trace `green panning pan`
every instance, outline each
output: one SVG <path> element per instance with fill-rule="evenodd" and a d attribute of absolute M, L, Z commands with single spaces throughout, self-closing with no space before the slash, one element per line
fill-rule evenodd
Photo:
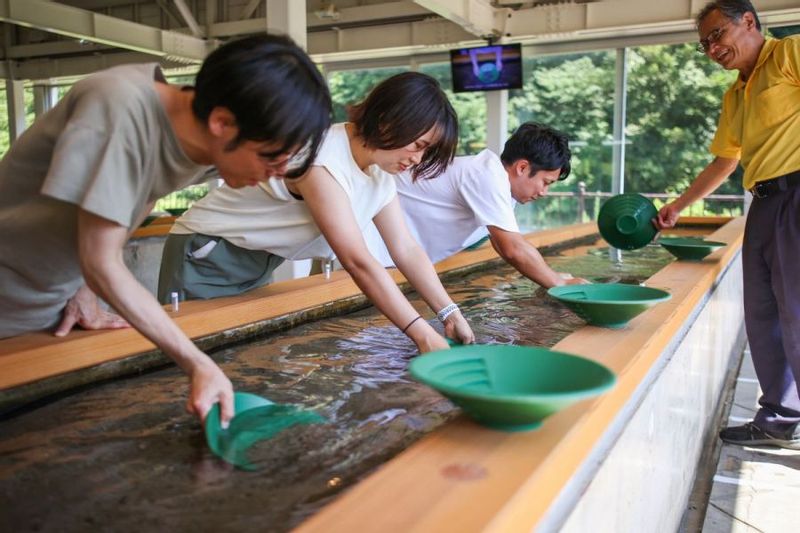
<path fill-rule="evenodd" d="M 506 345 L 468 345 L 422 355 L 412 360 L 409 369 L 415 379 L 433 388 L 449 399 L 477 422 L 495 429 L 517 431 L 537 429 L 544 418 L 577 401 L 597 395 L 611 388 L 615 382 L 615 375 L 606 367 L 589 359 L 544 348 Z"/>
<path fill-rule="evenodd" d="M 641 248 L 652 242 L 658 231 L 651 221 L 657 216 L 658 212 L 652 202 L 640 194 L 630 193 L 615 195 L 607 200 L 599 209 L 597 222 L 599 231 L 603 238 L 612 246 L 620 249 L 629 250 Z"/>
<path fill-rule="evenodd" d="M 670 299 L 671 295 L 665 291 L 658 289 L 636 285 L 610 283 L 604 284 L 568 285 L 550 288 L 547 293 L 562 302 L 579 316 L 592 325 L 614 328 L 619 328 L 624 326 L 632 319 L 653 305 Z"/>
<path fill-rule="evenodd" d="M 683 237 L 663 236 L 658 239 L 658 243 L 666 249 L 677 258 L 681 260 L 701 260 L 718 248 L 726 246 L 726 243 L 714 241 L 708 241 L 702 238 L 692 237 Z"/>
<path fill-rule="evenodd" d="M 235 414 L 227 429 L 221 429 L 219 404 L 215 404 L 206 416 L 205 427 L 206 439 L 209 447 L 213 453 L 227 462 L 246 470 L 255 470 L 254 466 L 248 461 L 247 452 L 257 442 L 268 439 L 285 429 L 300 424 L 310 424 L 323 422 L 324 418 L 315 412 L 290 404 L 276 404 L 262 397 L 248 393 L 238 392 L 234 394 Z"/>

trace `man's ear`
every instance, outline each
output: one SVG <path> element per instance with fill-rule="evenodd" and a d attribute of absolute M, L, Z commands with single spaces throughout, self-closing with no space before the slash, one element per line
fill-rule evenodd
<path fill-rule="evenodd" d="M 752 13 L 749 12 L 745 12 L 742 16 L 742 22 L 743 20 L 745 26 L 747 30 L 755 28 L 755 20 Z"/>
<path fill-rule="evenodd" d="M 236 119 L 231 111 L 224 107 L 214 107 L 209 115 L 207 122 L 207 126 L 209 131 L 213 136 L 224 140 L 227 142 L 235 139 L 238 135 L 238 127 Z"/>
<path fill-rule="evenodd" d="M 530 164 L 526 159 L 520 159 L 513 163 L 513 167 L 515 174 L 519 177 L 528 177 L 530 169 Z"/>

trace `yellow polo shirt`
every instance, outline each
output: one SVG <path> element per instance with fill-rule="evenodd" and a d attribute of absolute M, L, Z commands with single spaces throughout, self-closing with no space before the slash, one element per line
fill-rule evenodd
<path fill-rule="evenodd" d="M 745 189 L 751 189 L 755 183 L 800 170 L 800 34 L 782 39 L 766 39 L 752 74 L 745 84 L 739 77 L 725 93 L 718 127 L 710 148 L 711 153 L 719 157 L 740 159 L 745 170 L 743 182 Z"/>

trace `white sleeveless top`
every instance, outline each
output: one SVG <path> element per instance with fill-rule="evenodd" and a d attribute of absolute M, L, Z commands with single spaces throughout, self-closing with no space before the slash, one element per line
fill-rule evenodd
<path fill-rule="evenodd" d="M 332 251 L 315 223 L 304 201 L 291 195 L 282 179 L 272 178 L 256 186 L 234 189 L 224 185 L 212 191 L 175 222 L 171 232 L 177 234 L 199 233 L 223 238 L 240 247 L 253 250 L 264 250 L 290 260 L 331 257 Z M 376 166 L 369 167 L 367 174 L 361 170 L 353 159 L 344 123 L 332 125 L 328 131 L 313 165 L 325 168 L 347 194 L 355 217 L 362 232 L 371 224 L 373 219 L 396 195 L 395 181 L 391 175 L 378 171 Z"/>

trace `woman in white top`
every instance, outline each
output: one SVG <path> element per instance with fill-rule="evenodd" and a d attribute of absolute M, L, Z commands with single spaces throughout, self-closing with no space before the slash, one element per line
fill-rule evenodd
<path fill-rule="evenodd" d="M 472 343 L 475 335 L 444 289 L 428 257 L 410 234 L 401 211 L 392 175 L 410 168 L 415 179 L 435 177 L 452 161 L 457 140 L 457 119 L 453 109 L 436 81 L 425 74 L 410 72 L 394 76 L 377 85 L 363 102 L 351 109 L 351 121 L 331 126 L 310 170 L 298 180 L 273 178 L 259 186 L 240 189 L 221 187 L 196 204 L 176 222 L 164 250 L 158 296 L 164 302 L 171 292 L 179 292 L 183 298 L 206 298 L 236 294 L 265 284 L 281 260 L 326 257 L 334 254 L 373 303 L 416 344 L 421 353 L 448 347 L 447 342 L 415 311 L 384 268 L 371 255 L 361 234 L 373 221 L 398 267 L 444 324 L 446 335 L 463 343 Z"/>

